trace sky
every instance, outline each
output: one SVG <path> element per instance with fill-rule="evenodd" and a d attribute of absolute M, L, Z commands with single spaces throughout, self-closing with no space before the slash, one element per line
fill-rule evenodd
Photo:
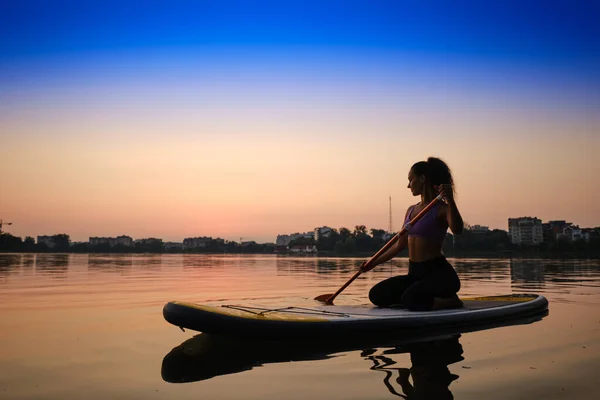
<path fill-rule="evenodd" d="M 508 218 L 534 216 L 544 220 L 566 220 L 584 227 L 600 226 L 600 169 L 593 157 L 600 152 L 600 2 L 596 1 L 344 1 L 110 1 L 26 1 L 0 1 L 0 219 L 14 223 L 3 230 L 21 237 L 65 233 L 74 241 L 85 241 L 91 236 L 159 237 L 171 242 L 198 235 L 273 243 L 277 235 L 311 231 L 318 226 L 388 229 L 390 195 L 394 230 L 400 230 L 406 208 L 418 202 L 406 188 L 408 171 L 413 163 L 434 155 L 448 162 L 455 177 L 458 207 L 467 223 L 508 230 Z"/>

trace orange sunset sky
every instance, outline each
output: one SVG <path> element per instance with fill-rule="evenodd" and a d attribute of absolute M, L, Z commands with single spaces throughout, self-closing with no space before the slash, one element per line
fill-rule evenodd
<path fill-rule="evenodd" d="M 584 53 L 574 27 L 539 22 L 537 29 L 549 30 L 538 36 L 525 24 L 512 26 L 521 33 L 513 38 L 507 29 L 461 24 L 461 15 L 420 9 L 409 11 L 423 18 L 435 15 L 436 32 L 383 17 L 398 10 L 373 7 L 364 22 L 358 9 L 349 25 L 338 12 L 308 13 L 303 19 L 283 5 L 267 16 L 248 9 L 229 20 L 225 9 L 214 8 L 211 27 L 200 28 L 183 10 L 126 30 L 127 9 L 118 9 L 111 24 L 91 11 L 82 16 L 68 14 L 52 21 L 30 21 L 26 11 L 15 11 L 14 24 L 0 29 L 12 39 L 0 47 L 0 218 L 14 224 L 3 228 L 16 236 L 68 233 L 73 241 L 87 240 L 91 236 L 157 237 L 173 242 L 187 237 L 204 236 L 273 242 L 278 234 L 310 231 L 318 226 L 388 228 L 388 196 L 392 197 L 394 227 L 399 230 L 406 207 L 417 202 L 406 188 L 408 170 L 413 163 L 432 155 L 443 158 L 454 171 L 459 209 L 467 222 L 506 230 L 508 217 L 535 216 L 544 221 L 562 219 L 586 227 L 600 226 L 600 172 L 597 155 L 600 151 L 600 89 L 598 53 Z M 322 26 L 338 26 L 333 37 Z M 27 23 L 36 28 L 28 36 L 24 34 Z M 550 31 L 564 39 L 557 42 Z M 389 34 L 400 28 L 404 34 Z"/>

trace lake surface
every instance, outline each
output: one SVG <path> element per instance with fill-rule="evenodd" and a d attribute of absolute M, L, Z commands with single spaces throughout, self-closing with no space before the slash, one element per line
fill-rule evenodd
<path fill-rule="evenodd" d="M 568 260 L 450 259 L 462 279 L 461 297 L 515 293 L 541 293 L 549 299 L 549 315 L 537 322 L 478 331 L 420 343 L 396 343 L 354 348 L 302 349 L 292 344 L 262 349 L 240 341 L 215 340 L 207 342 L 206 335 L 181 330 L 164 321 L 161 308 L 168 301 L 177 300 L 207 303 L 313 306 L 315 295 L 334 292 L 350 278 L 363 259 L 269 256 L 27 254 L 0 254 L 0 399 L 302 399 L 311 398 L 336 399 L 445 398 L 466 399 L 597 399 L 600 364 L 600 262 L 596 260 Z M 407 259 L 397 259 L 361 276 L 336 299 L 336 304 L 368 304 L 368 288 L 384 278 L 407 272 Z M 198 347 L 211 351 L 203 356 L 194 353 Z"/>

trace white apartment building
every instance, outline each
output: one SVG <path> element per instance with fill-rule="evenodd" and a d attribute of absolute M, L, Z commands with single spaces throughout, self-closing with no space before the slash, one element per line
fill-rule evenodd
<path fill-rule="evenodd" d="M 44 235 L 42 236 L 37 236 L 37 243 L 46 245 L 49 249 L 53 248 L 56 246 L 56 242 L 54 240 L 54 236 Z"/>
<path fill-rule="evenodd" d="M 299 253 L 308 254 L 314 254 L 318 253 L 318 251 L 316 245 L 295 245 L 290 247 L 289 252 L 293 254 L 301 254 Z"/>
<path fill-rule="evenodd" d="M 315 241 L 318 241 L 320 237 L 329 237 L 333 233 L 333 229 L 329 227 L 325 226 L 321 227 L 319 227 L 314 229 L 314 237 Z"/>
<path fill-rule="evenodd" d="M 183 243 L 179 242 L 165 242 L 164 245 L 165 250 L 183 250 Z"/>
<path fill-rule="evenodd" d="M 315 234 L 314 230 L 313 232 L 300 233 L 296 233 L 288 235 L 278 235 L 276 239 L 276 245 L 279 246 L 285 246 L 289 245 L 290 242 L 299 238 L 314 238 Z"/>
<path fill-rule="evenodd" d="M 105 244 L 111 246 L 109 247 L 114 247 L 118 245 L 129 247 L 133 247 L 133 239 L 128 236 L 123 235 L 115 238 L 111 237 L 89 237 L 89 245 L 101 245 Z"/>
<path fill-rule="evenodd" d="M 163 244 L 163 240 L 162 239 L 154 238 L 146 238 L 142 239 L 138 239 L 134 241 L 134 244 L 137 244 L 146 246 Z"/>
<path fill-rule="evenodd" d="M 184 238 L 182 248 L 184 249 L 203 248 L 207 246 L 210 242 L 213 239 L 210 237 L 196 237 L 192 238 Z"/>
<path fill-rule="evenodd" d="M 556 233 L 556 238 L 565 237 L 572 241 L 582 240 L 589 241 L 589 232 L 585 232 L 578 226 L 570 224 L 563 228 L 562 232 Z"/>
<path fill-rule="evenodd" d="M 543 242 L 543 228 L 541 220 L 535 217 L 522 217 L 518 218 L 509 218 L 508 221 L 509 228 L 508 233 L 513 244 L 526 245 L 538 245 Z"/>

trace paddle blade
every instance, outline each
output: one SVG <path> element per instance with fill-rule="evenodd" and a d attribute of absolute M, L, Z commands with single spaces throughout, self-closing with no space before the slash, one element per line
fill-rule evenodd
<path fill-rule="evenodd" d="M 316 300 L 323 303 L 331 305 L 334 302 L 329 302 L 328 299 L 334 294 L 325 294 L 315 297 L 315 301 Z"/>

